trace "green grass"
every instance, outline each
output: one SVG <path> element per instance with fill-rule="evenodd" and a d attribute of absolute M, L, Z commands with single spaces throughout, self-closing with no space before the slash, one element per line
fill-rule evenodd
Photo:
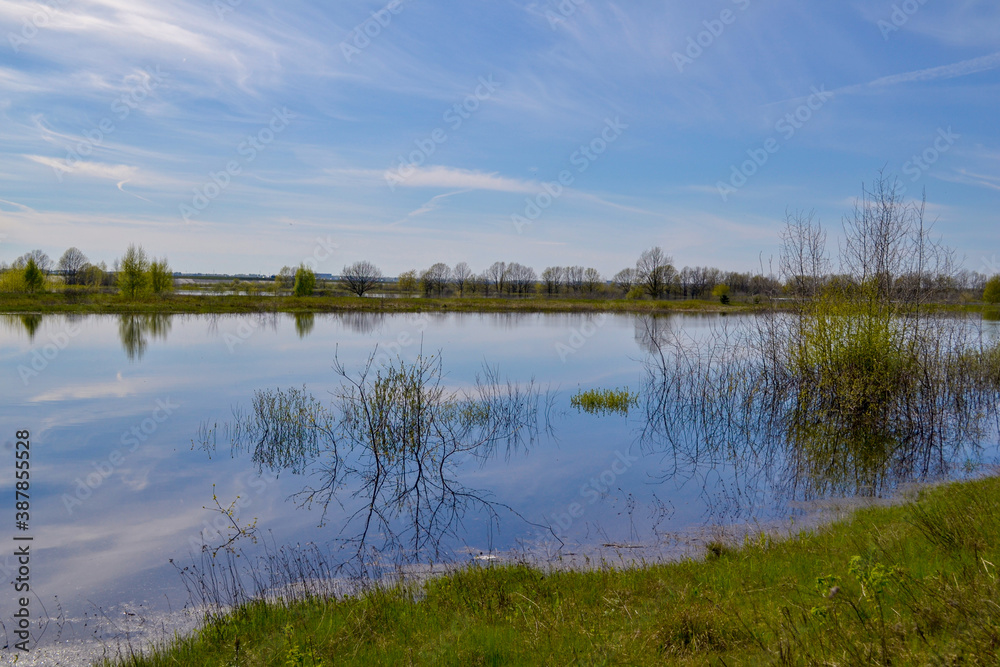
<path fill-rule="evenodd" d="M 628 388 L 617 389 L 596 389 L 581 391 L 571 397 L 571 405 L 579 411 L 584 411 L 591 414 L 602 414 L 615 413 L 627 415 L 630 409 L 638 405 L 639 394 L 631 392 Z"/>
<path fill-rule="evenodd" d="M 402 586 L 337 601 L 315 600 L 287 605 L 250 604 L 153 656 L 128 661 L 132 665 L 435 665 L 578 664 L 627 665 L 761 665 L 995 665 L 1000 663 L 1000 479 L 992 478 L 926 489 L 914 503 L 858 511 L 848 520 L 780 541 L 763 535 L 736 547 L 712 542 L 702 559 L 628 569 L 544 572 L 525 566 L 471 567 L 427 582 L 419 592 Z"/>
<path fill-rule="evenodd" d="M 116 294 L 66 291 L 31 294 L 0 294 L 0 313 L 82 313 L 105 314 L 146 314 L 151 313 L 210 314 L 272 312 L 308 313 L 365 312 L 398 313 L 432 311 L 453 312 L 608 312 L 641 313 L 696 312 L 732 312 L 734 307 L 723 307 L 714 302 L 690 300 L 684 301 L 636 301 L 620 299 L 588 299 L 564 297 L 485 298 L 481 297 L 409 298 L 359 298 L 352 296 L 277 297 L 233 295 L 169 295 L 128 300 Z"/>

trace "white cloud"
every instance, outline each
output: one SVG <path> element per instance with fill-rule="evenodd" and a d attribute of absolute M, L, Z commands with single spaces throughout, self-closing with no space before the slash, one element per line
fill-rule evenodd
<path fill-rule="evenodd" d="M 438 188 L 474 190 L 486 190 L 519 193 L 536 193 L 539 187 L 537 183 L 500 176 L 496 173 L 490 173 L 439 166 L 422 168 L 414 168 L 412 172 L 402 177 L 398 185 L 409 187 Z"/>
<path fill-rule="evenodd" d="M 24 155 L 27 159 L 64 173 L 70 173 L 87 178 L 93 178 L 111 180 L 118 183 L 136 180 L 140 174 L 137 167 L 129 165 L 117 165 L 104 163 L 81 161 L 71 165 L 66 160 L 34 155 Z"/>

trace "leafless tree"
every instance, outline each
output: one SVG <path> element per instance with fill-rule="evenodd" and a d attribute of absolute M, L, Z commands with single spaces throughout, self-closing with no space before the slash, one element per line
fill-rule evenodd
<path fill-rule="evenodd" d="M 382 272 L 372 263 L 368 261 L 360 261 L 348 266 L 343 267 L 342 278 L 348 290 L 360 297 L 378 285 L 382 277 Z"/>
<path fill-rule="evenodd" d="M 564 273 L 562 267 L 548 267 L 541 273 L 541 278 L 545 286 L 546 293 L 550 295 L 558 294 L 563 281 Z"/>
<path fill-rule="evenodd" d="M 660 247 L 655 247 L 642 253 L 636 265 L 638 280 L 653 298 L 659 298 L 666 291 L 672 280 L 675 272 L 672 265 L 672 258 L 664 253 Z"/>
<path fill-rule="evenodd" d="M 600 273 L 595 268 L 587 268 L 584 272 L 582 287 L 584 291 L 591 293 L 595 292 L 599 284 L 603 281 Z"/>
<path fill-rule="evenodd" d="M 464 292 L 468 286 L 469 282 L 473 275 L 473 274 L 469 266 L 466 262 L 460 262 L 454 266 L 452 274 L 452 279 L 456 287 L 458 288 L 460 297 L 464 296 Z"/>
<path fill-rule="evenodd" d="M 440 297 L 442 295 L 451 278 L 452 272 L 448 265 L 441 263 L 436 263 L 422 274 L 422 279 L 425 283 L 427 293 L 435 290 Z"/>
<path fill-rule="evenodd" d="M 502 294 L 506 286 L 508 275 L 508 271 L 506 263 L 502 262 L 495 262 L 487 269 L 484 275 L 493 286 L 497 294 Z"/>
<path fill-rule="evenodd" d="M 636 270 L 631 268 L 627 268 L 616 273 L 613 279 L 615 284 L 623 293 L 628 294 L 628 293 L 636 283 Z"/>
<path fill-rule="evenodd" d="M 533 289 L 537 279 L 535 272 L 532 268 L 516 263 L 512 263 L 507 266 L 508 280 L 508 292 L 523 295 L 530 293 Z"/>
<path fill-rule="evenodd" d="M 582 288 L 584 277 L 584 267 L 580 266 L 571 266 L 564 269 L 565 280 L 568 287 L 572 289 L 576 292 L 579 292 Z"/>
<path fill-rule="evenodd" d="M 66 284 L 71 285 L 76 285 L 81 283 L 81 271 L 88 262 L 87 257 L 77 247 L 70 247 L 63 254 L 58 263 L 58 269 L 62 272 Z"/>
<path fill-rule="evenodd" d="M 786 212 L 785 227 L 780 235 L 781 245 L 779 260 L 779 270 L 782 278 L 796 296 L 803 298 L 815 296 L 822 280 L 829 270 L 829 261 L 826 250 L 826 232 L 815 218 L 814 212 L 805 213 L 800 211 Z"/>
<path fill-rule="evenodd" d="M 16 259 L 13 263 L 13 268 L 24 268 L 27 264 L 29 259 L 33 259 L 36 267 L 44 273 L 49 273 L 53 267 L 53 262 L 45 252 L 39 249 L 35 249 L 27 253 Z"/>

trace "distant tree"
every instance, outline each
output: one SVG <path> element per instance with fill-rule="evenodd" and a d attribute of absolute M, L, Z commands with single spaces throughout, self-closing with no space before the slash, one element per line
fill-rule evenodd
<path fill-rule="evenodd" d="M 986 283 L 983 294 L 983 301 L 989 304 L 994 305 L 1000 303 L 1000 274 L 992 276 Z"/>
<path fill-rule="evenodd" d="M 490 292 L 494 285 L 492 277 L 487 269 L 476 277 L 477 290 L 484 296 L 489 298 Z"/>
<path fill-rule="evenodd" d="M 456 264 L 452 272 L 452 279 L 460 294 L 460 297 L 464 296 L 464 293 L 468 286 L 473 274 L 469 266 L 466 262 L 461 262 Z"/>
<path fill-rule="evenodd" d="M 525 266 L 518 263 L 512 263 L 507 266 L 507 278 L 506 285 L 509 293 L 523 295 L 528 294 L 533 292 L 537 277 L 534 270 L 530 267 Z"/>
<path fill-rule="evenodd" d="M 81 271 L 88 262 L 87 257 L 77 247 L 70 247 L 63 254 L 58 263 L 58 268 L 63 274 L 66 285 L 77 285 L 81 283 Z"/>
<path fill-rule="evenodd" d="M 480 274 L 473 273 L 469 277 L 466 284 L 466 290 L 473 295 L 479 295 L 483 293 L 483 286 Z"/>
<path fill-rule="evenodd" d="M 294 284 L 295 271 L 290 266 L 283 266 L 279 273 L 275 275 L 275 291 L 278 292 L 284 290 L 293 288 Z"/>
<path fill-rule="evenodd" d="M 490 281 L 497 294 L 502 294 L 506 286 L 508 275 L 508 268 L 506 263 L 502 262 L 495 262 L 488 268 L 484 274 L 486 278 Z"/>
<path fill-rule="evenodd" d="M 725 284 L 718 284 L 713 289 L 712 294 L 719 299 L 722 304 L 728 305 L 730 302 L 730 287 Z"/>
<path fill-rule="evenodd" d="M 548 267 L 542 271 L 541 277 L 545 291 L 548 295 L 558 294 L 563 280 L 563 269 L 560 267 Z"/>
<path fill-rule="evenodd" d="M 421 294 L 425 297 L 429 297 L 433 294 L 434 288 L 434 281 L 432 276 L 430 270 L 423 270 L 419 276 L 419 287 Z"/>
<path fill-rule="evenodd" d="M 572 266 L 570 267 L 565 267 L 564 270 L 565 281 L 568 287 L 572 289 L 575 292 L 580 292 L 583 286 L 585 270 L 583 266 Z"/>
<path fill-rule="evenodd" d="M 618 288 L 626 295 L 636 283 L 636 270 L 632 268 L 626 268 L 615 274 L 613 281 Z"/>
<path fill-rule="evenodd" d="M 400 291 L 409 294 L 411 294 L 418 289 L 418 278 L 416 270 L 409 270 L 402 273 L 398 276 L 397 286 Z"/>
<path fill-rule="evenodd" d="M 149 287 L 149 261 L 144 250 L 141 245 L 130 244 L 124 255 L 118 263 L 117 282 L 121 294 L 127 298 L 133 299 L 139 296 Z"/>
<path fill-rule="evenodd" d="M 299 297 L 312 295 L 316 286 L 316 276 L 313 270 L 303 263 L 296 269 L 293 292 L 295 296 Z"/>
<path fill-rule="evenodd" d="M 603 281 L 600 273 L 595 268 L 588 268 L 584 271 L 582 287 L 585 292 L 590 293 L 595 292 L 599 284 Z"/>
<path fill-rule="evenodd" d="M 115 278 L 113 274 L 108 272 L 106 263 L 102 262 L 97 265 L 87 263 L 79 272 L 80 284 L 95 287 L 109 286 L 114 284 Z"/>
<path fill-rule="evenodd" d="M 375 287 L 380 281 L 382 277 L 382 272 L 372 263 L 368 261 L 359 261 L 349 266 L 345 266 L 342 272 L 342 278 L 348 290 L 360 297 Z"/>
<path fill-rule="evenodd" d="M 452 272 L 448 265 L 441 263 L 436 263 L 430 267 L 424 275 L 431 290 L 436 291 L 440 297 L 451 279 Z"/>
<path fill-rule="evenodd" d="M 43 273 L 36 263 L 34 257 L 28 257 L 23 271 L 25 289 L 30 293 L 43 290 L 45 278 Z"/>
<path fill-rule="evenodd" d="M 659 298 L 666 290 L 672 279 L 673 270 L 671 258 L 663 252 L 659 246 L 643 252 L 637 262 L 636 269 L 638 276 L 637 281 L 643 285 L 649 295 L 654 298 Z"/>
<path fill-rule="evenodd" d="M 779 271 L 790 292 L 797 297 L 804 298 L 816 296 L 822 277 L 829 271 L 829 262 L 826 249 L 827 235 L 819 221 L 815 219 L 815 212 L 786 211 L 785 227 L 779 235 L 782 243 L 779 255 Z"/>
<path fill-rule="evenodd" d="M 160 294 L 173 292 L 174 286 L 173 276 L 166 258 L 159 260 L 154 260 L 150 263 L 149 270 L 149 280 L 150 286 L 154 294 Z"/>
<path fill-rule="evenodd" d="M 26 268 L 29 259 L 34 261 L 36 268 L 44 274 L 50 273 L 52 266 L 52 261 L 46 253 L 38 248 L 23 255 L 15 260 L 12 265 L 13 268 L 22 269 Z"/>

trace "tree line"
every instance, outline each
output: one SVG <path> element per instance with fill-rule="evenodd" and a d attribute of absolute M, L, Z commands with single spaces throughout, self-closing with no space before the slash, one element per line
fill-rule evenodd
<path fill-rule="evenodd" d="M 33 250 L 15 259 L 10 266 L 0 262 L 0 292 L 34 293 L 44 291 L 49 287 L 48 276 L 58 274 L 66 286 L 97 288 L 114 287 L 126 298 L 135 298 L 148 294 L 165 294 L 173 291 L 173 275 L 166 258 L 158 259 L 149 257 L 141 245 L 131 244 L 121 258 L 115 260 L 110 270 L 104 262 L 93 264 L 79 248 L 69 247 L 56 263 L 41 249 Z"/>
<path fill-rule="evenodd" d="M 489 297 L 564 296 L 584 298 L 718 299 L 727 304 L 730 298 L 805 298 L 832 284 L 849 285 L 856 279 L 849 270 L 839 274 L 808 249 L 811 240 L 801 230 L 810 228 L 811 214 L 791 213 L 782 236 L 783 251 L 792 245 L 803 250 L 796 255 L 783 252 L 778 278 L 771 274 L 731 271 L 699 266 L 676 269 L 672 257 L 657 246 L 642 252 L 635 264 L 607 277 L 591 266 L 549 266 L 537 274 L 533 268 L 519 263 L 498 261 L 476 274 L 465 261 L 452 266 L 439 261 L 425 270 L 405 270 L 393 282 L 371 261 L 360 261 L 344 266 L 338 286 L 359 297 L 378 289 L 428 297 L 463 296 Z M 92 264 L 82 251 L 72 246 L 55 262 L 39 248 L 17 258 L 10 266 L 0 262 L 0 292 L 36 292 L 46 290 L 48 276 L 56 272 L 66 286 L 91 288 L 115 288 L 126 298 L 173 292 L 173 276 L 166 259 L 150 258 L 141 245 L 132 244 L 110 269 L 102 262 Z M 1000 275 L 989 279 L 986 275 L 965 269 L 955 270 L 950 265 L 939 270 L 908 273 L 892 277 L 893 288 L 899 290 L 917 288 L 942 300 L 957 300 L 979 294 L 988 303 L 1000 303 Z M 319 283 L 313 270 L 303 264 L 294 269 L 285 265 L 274 277 L 274 293 L 289 291 L 298 297 L 314 294 Z"/>
<path fill-rule="evenodd" d="M 381 270 L 368 260 L 344 266 L 341 281 L 347 290 L 359 296 L 375 289 L 394 289 L 404 294 L 430 296 L 570 296 L 602 298 L 701 299 L 715 298 L 727 303 L 731 297 L 798 298 L 804 296 L 803 284 L 814 283 L 812 293 L 827 284 L 848 284 L 855 280 L 850 270 L 834 274 L 829 267 L 780 266 L 780 277 L 770 274 L 721 270 L 714 267 L 686 266 L 678 271 L 672 258 L 658 246 L 642 252 L 634 267 L 626 267 L 608 278 L 592 267 L 574 266 L 549 266 L 537 275 L 534 269 L 516 262 L 495 262 L 481 272 L 475 273 L 466 262 L 460 262 L 452 268 L 441 261 L 424 270 L 411 270 L 401 273 L 394 284 L 384 279 Z M 938 271 L 924 271 L 922 276 L 906 274 L 894 277 L 894 282 L 899 289 L 908 283 L 917 283 L 926 291 L 943 300 L 955 300 L 985 293 L 987 303 L 992 292 L 987 291 L 988 276 L 977 272 L 947 266 Z M 1000 276 L 994 279 L 1000 287 Z"/>

